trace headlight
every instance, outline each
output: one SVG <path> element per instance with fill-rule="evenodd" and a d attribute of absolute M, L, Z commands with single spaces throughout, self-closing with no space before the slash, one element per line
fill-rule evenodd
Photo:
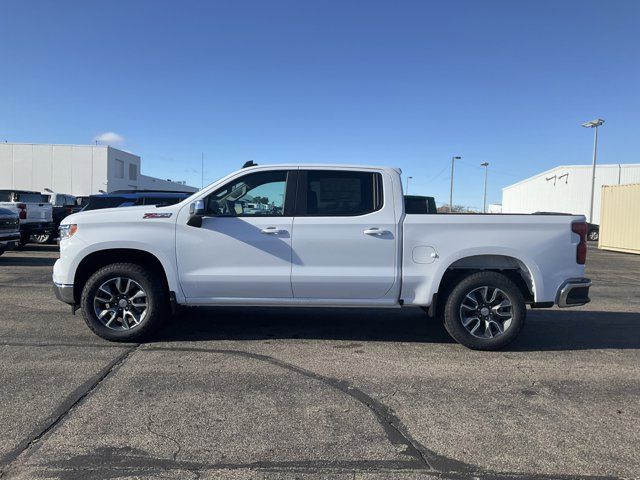
<path fill-rule="evenodd" d="M 78 228 L 77 224 L 68 224 L 64 225 L 59 226 L 59 236 L 60 240 L 66 239 L 71 237 L 77 232 Z"/>

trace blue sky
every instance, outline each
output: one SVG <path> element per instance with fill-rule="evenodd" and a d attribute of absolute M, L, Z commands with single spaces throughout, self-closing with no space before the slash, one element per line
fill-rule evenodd
<path fill-rule="evenodd" d="M 205 153 L 205 180 L 212 181 L 251 159 L 259 163 L 294 162 L 369 163 L 397 166 L 413 177 L 410 193 L 435 195 L 438 201 L 448 201 L 449 159 L 454 154 L 464 156 L 456 171 L 455 203 L 479 207 L 482 203 L 482 162 L 489 161 L 489 202 L 500 202 L 502 187 L 555 165 L 590 163 L 593 133 L 579 124 L 599 116 L 607 121 L 601 130 L 599 159 L 604 163 L 640 163 L 640 1 L 303 1 L 42 1 L 3 0 L 0 4 L 0 141 L 90 144 L 99 133 L 114 132 L 124 137 L 122 148 L 143 156 L 142 173 L 200 184 L 200 154 Z"/>

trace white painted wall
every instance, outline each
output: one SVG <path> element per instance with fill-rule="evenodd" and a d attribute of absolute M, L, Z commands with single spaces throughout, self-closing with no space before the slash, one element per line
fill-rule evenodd
<path fill-rule="evenodd" d="M 532 213 L 538 211 L 560 212 L 585 215 L 589 221 L 589 215 L 592 169 L 591 165 L 581 165 L 577 166 L 560 166 L 524 180 L 513 185 L 503 188 L 503 213 Z M 603 185 L 612 185 L 636 183 L 640 183 L 640 164 L 604 164 L 596 167 L 593 223 L 600 224 L 600 210 L 601 190 Z"/>
<path fill-rule="evenodd" d="M 50 189 L 55 192 L 83 196 L 123 189 L 153 189 L 191 191 L 197 191 L 196 188 L 152 177 L 141 175 L 141 160 L 139 156 L 107 146 L 99 145 L 57 145 L 0 143 L 0 190 L 9 188 L 39 191 Z M 117 161 L 123 161 L 123 176 L 119 176 L 116 167 Z M 130 178 L 130 165 L 136 165 L 137 179 Z"/>

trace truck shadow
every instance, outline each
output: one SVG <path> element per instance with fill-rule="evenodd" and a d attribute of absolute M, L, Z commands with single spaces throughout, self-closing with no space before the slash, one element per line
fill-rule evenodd
<path fill-rule="evenodd" d="M 207 308 L 187 309 L 181 313 L 160 332 L 155 340 L 162 341 L 249 340 L 290 339 L 368 341 L 435 343 L 454 343 L 439 320 L 429 318 L 419 309 L 389 310 L 382 309 L 288 308 L 211 307 Z M 551 351 L 597 349 L 640 349 L 640 313 L 622 312 L 548 310 L 528 312 L 527 324 L 517 339 L 502 351 Z"/>

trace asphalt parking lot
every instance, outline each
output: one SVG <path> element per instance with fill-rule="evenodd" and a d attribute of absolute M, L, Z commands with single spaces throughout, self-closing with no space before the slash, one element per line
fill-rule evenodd
<path fill-rule="evenodd" d="M 21 479 L 184 478 L 282 479 L 305 478 L 357 479 L 472 478 L 531 478 L 640 477 L 640 256 L 589 249 L 588 274 L 594 281 L 591 304 L 577 309 L 530 310 L 527 325 L 516 343 L 501 352 L 473 352 L 451 341 L 440 323 L 415 310 L 378 310 L 218 308 L 191 310 L 174 319 L 153 343 L 141 344 L 111 344 L 91 334 L 81 318 L 53 297 L 49 279 L 58 248 L 37 246 L 0 256 L 0 477 Z"/>

